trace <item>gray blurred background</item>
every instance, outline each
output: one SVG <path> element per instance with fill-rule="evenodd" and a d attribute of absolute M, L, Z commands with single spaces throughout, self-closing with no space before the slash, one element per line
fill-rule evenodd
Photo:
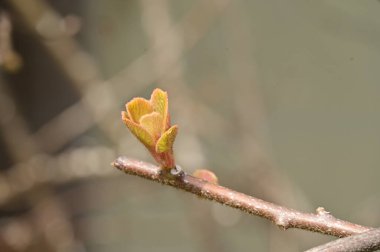
<path fill-rule="evenodd" d="M 7 0 L 0 3 L 0 251 L 116 252 L 123 251 L 301 251 L 334 238 L 297 230 L 282 231 L 267 221 L 195 197 L 189 194 L 123 174 L 109 165 L 119 154 L 154 162 L 145 149 L 128 131 L 120 120 L 120 113 L 126 101 L 136 96 L 148 97 L 155 87 L 168 91 L 172 121 L 181 127 L 175 145 L 176 160 L 188 173 L 199 167 L 215 171 L 221 184 L 251 195 L 304 211 L 313 211 L 321 205 L 334 215 L 363 225 L 380 226 L 380 136 L 380 2 L 373 0 L 320 1 L 166 0 L 119 0 L 103 1 Z"/>

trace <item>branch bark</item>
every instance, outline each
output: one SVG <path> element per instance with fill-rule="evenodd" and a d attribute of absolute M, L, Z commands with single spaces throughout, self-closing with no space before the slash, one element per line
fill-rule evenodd
<path fill-rule="evenodd" d="M 316 213 L 306 213 L 274 204 L 230 189 L 225 187 L 213 184 L 182 172 L 175 176 L 162 173 L 160 167 L 149 163 L 124 157 L 118 157 L 111 165 L 128 174 L 137 176 L 177 188 L 194 194 L 206 199 L 212 200 L 248 213 L 254 215 L 268 219 L 282 229 L 296 228 L 339 237 L 344 237 L 369 231 L 371 228 L 344 221 L 336 218 L 322 208 L 318 208 Z"/>
<path fill-rule="evenodd" d="M 305 252 L 324 252 L 328 251 L 329 252 L 366 252 L 375 251 L 380 249 L 380 227 L 366 232 L 339 239 L 325 244 L 311 249 Z"/>

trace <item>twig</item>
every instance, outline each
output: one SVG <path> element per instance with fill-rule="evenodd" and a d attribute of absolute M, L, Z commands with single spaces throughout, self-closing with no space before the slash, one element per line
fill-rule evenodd
<path fill-rule="evenodd" d="M 105 161 L 110 159 L 114 155 L 112 150 L 102 146 L 96 147 L 84 147 L 66 151 L 59 155 L 55 156 L 51 156 L 44 154 L 36 154 L 31 158 L 24 162 L 20 162 L 6 171 L 0 173 L 0 208 L 14 201 L 21 197 L 28 198 L 38 188 L 47 188 L 50 186 L 56 186 L 80 180 L 86 180 L 98 177 L 111 177 L 117 174 L 111 170 L 104 169 Z"/>
<path fill-rule="evenodd" d="M 333 241 L 306 251 L 307 252 L 327 252 L 325 251 L 332 252 L 364 252 L 375 251 L 380 249 L 380 227 L 363 233 L 340 239 Z"/>
<path fill-rule="evenodd" d="M 152 164 L 141 161 L 131 159 L 124 157 L 118 157 L 111 165 L 126 173 L 154 181 L 180 189 L 197 195 L 203 198 L 215 201 L 228 206 L 238 209 L 242 211 L 268 219 L 282 229 L 297 228 L 339 237 L 343 237 L 364 232 L 370 230 L 371 228 L 355 224 L 335 218 L 329 213 L 322 208 L 318 208 L 316 214 L 299 212 L 299 211 L 284 207 L 252 197 L 225 187 L 213 184 L 184 173 L 176 177 L 168 176 L 162 173 L 159 167 Z"/>

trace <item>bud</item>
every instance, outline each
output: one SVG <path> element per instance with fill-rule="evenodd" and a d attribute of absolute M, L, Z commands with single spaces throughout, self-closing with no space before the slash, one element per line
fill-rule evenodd
<path fill-rule="evenodd" d="M 211 171 L 206 169 L 197 169 L 193 174 L 193 176 L 206 181 L 210 183 L 217 184 L 218 184 L 218 179 L 216 175 Z"/>
<path fill-rule="evenodd" d="M 168 110 L 168 99 L 167 92 L 165 92 L 160 89 L 155 89 L 152 94 L 150 100 L 138 97 L 133 99 L 126 104 L 126 111 L 122 111 L 122 119 L 131 132 L 149 151 L 155 160 L 160 164 L 163 169 L 170 169 L 176 166 L 175 165 L 173 151 L 173 146 L 178 130 L 178 125 L 170 126 L 170 116 Z"/>

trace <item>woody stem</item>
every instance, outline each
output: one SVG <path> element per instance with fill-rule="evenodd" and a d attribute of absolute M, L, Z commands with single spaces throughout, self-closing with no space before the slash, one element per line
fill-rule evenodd
<path fill-rule="evenodd" d="M 220 203 L 260 217 L 265 218 L 271 221 L 276 225 L 283 229 L 294 228 L 302 229 L 329 235 L 340 237 L 344 237 L 364 232 L 372 228 L 359 225 L 342 220 L 336 218 L 322 208 L 318 208 L 316 213 L 305 213 L 268 202 L 233 190 L 225 187 L 213 184 L 184 173 L 178 177 L 171 177 L 161 172 L 161 168 L 152 164 L 119 156 L 111 165 L 126 173 L 164 184 L 198 195 L 199 197 L 215 201 Z"/>

